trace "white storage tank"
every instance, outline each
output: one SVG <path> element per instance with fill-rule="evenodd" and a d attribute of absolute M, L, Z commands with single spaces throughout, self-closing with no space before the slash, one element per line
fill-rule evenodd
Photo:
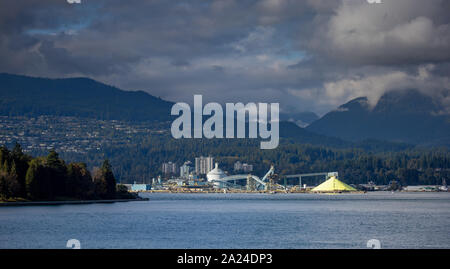
<path fill-rule="evenodd" d="M 208 182 L 210 182 L 216 180 L 221 179 L 227 176 L 220 168 L 219 170 L 218 163 L 215 163 L 215 168 L 211 170 L 211 171 L 207 173 L 207 178 Z"/>

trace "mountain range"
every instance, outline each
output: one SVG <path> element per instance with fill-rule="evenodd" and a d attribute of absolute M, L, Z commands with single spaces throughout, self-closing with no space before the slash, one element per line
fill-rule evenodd
<path fill-rule="evenodd" d="M 45 115 L 86 117 L 109 120 L 146 121 L 154 121 L 169 120 L 172 103 L 150 95 L 142 91 L 124 91 L 112 86 L 107 85 L 88 78 L 75 78 L 55 79 L 39 78 L 1 73 L 0 76 L 0 115 L 15 116 L 34 116 Z"/>
<path fill-rule="evenodd" d="M 400 91 L 393 91 L 385 93 L 378 101 L 375 106 L 371 107 L 366 97 L 362 97 L 354 99 L 342 105 L 337 109 L 328 113 L 318 120 L 307 126 L 307 130 L 321 134 L 338 137 L 350 141 L 359 141 L 367 139 L 375 139 L 415 144 L 420 145 L 450 145 L 450 118 L 448 114 L 442 113 L 445 109 L 440 102 L 414 88 Z"/>
<path fill-rule="evenodd" d="M 298 142 L 320 145 L 343 147 L 362 145 L 369 145 L 378 147 L 382 144 L 397 148 L 404 148 L 404 143 L 424 145 L 450 145 L 450 119 L 448 115 L 437 113 L 443 108 L 431 98 L 415 90 L 389 92 L 383 95 L 375 106 L 371 108 L 366 97 L 356 98 L 319 118 L 313 112 L 305 112 L 294 114 L 281 114 L 280 133 L 282 137 L 292 139 Z M 40 78 L 0 73 L 0 115 L 9 116 L 34 116 L 45 115 L 85 117 L 108 120 L 141 121 L 167 121 L 171 119 L 170 112 L 173 103 L 151 95 L 143 91 L 126 91 L 86 78 L 72 78 L 56 79 Z M 384 143 L 390 141 L 395 143 Z"/>

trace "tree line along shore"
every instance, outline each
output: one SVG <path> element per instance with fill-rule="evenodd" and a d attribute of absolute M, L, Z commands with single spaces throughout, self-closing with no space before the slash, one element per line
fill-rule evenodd
<path fill-rule="evenodd" d="M 112 168 L 108 160 L 104 160 L 101 167 L 94 169 L 92 174 L 87 168 L 86 164 L 74 162 L 66 164 L 54 150 L 50 150 L 47 156 L 41 157 L 33 157 L 24 153 L 20 145 L 16 143 L 13 149 L 10 150 L 4 146 L 0 146 L 0 202 L 7 202 L 48 201 L 64 201 L 132 199 L 138 199 L 137 194 L 130 193 L 125 186 L 116 184 L 116 180 L 112 171 Z"/>

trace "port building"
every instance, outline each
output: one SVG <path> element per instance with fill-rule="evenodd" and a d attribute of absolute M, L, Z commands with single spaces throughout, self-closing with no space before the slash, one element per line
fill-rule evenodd
<path fill-rule="evenodd" d="M 208 172 L 207 175 L 207 181 L 211 182 L 213 181 L 222 179 L 226 177 L 227 175 L 218 167 L 218 163 L 216 161 L 215 166 L 215 168 Z"/>
<path fill-rule="evenodd" d="M 149 184 L 137 184 L 135 183 L 131 185 L 131 191 L 146 191 L 151 190 L 151 185 Z"/>
<path fill-rule="evenodd" d="M 218 181 L 222 180 L 228 176 L 219 168 L 217 161 L 215 164 L 215 165 L 214 169 L 213 169 L 207 173 L 207 180 L 208 182 L 212 182 L 215 188 L 219 188 L 223 187 L 223 183 L 222 183 Z"/>

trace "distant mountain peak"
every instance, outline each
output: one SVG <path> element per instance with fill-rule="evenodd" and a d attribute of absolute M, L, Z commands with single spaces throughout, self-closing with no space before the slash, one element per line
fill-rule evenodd
<path fill-rule="evenodd" d="M 415 89 L 405 89 L 407 90 L 395 91 L 391 91 L 384 94 L 377 103 L 373 110 L 377 113 L 404 113 L 417 114 L 424 113 L 432 115 L 438 111 L 442 109 L 442 105 L 430 96 L 423 93 Z"/>
<path fill-rule="evenodd" d="M 323 134 L 329 134 L 331 131 L 337 137 L 348 140 L 355 141 L 361 141 L 367 139 L 376 139 L 427 145 L 430 144 L 436 145 L 445 144 L 450 144 L 450 117 L 444 113 L 438 113 L 445 109 L 439 101 L 434 99 L 429 95 L 415 89 L 407 89 L 387 92 L 378 100 L 375 106 L 371 107 L 366 97 L 362 97 L 356 98 L 340 106 L 335 110 L 328 113 L 307 127 L 307 130 Z"/>
<path fill-rule="evenodd" d="M 333 111 L 338 112 L 344 112 L 352 110 L 370 110 L 370 106 L 367 98 L 365 97 L 358 97 L 360 98 L 356 98 L 340 106 L 336 109 Z"/>
<path fill-rule="evenodd" d="M 37 116 L 42 115 L 65 116 L 76 116 L 112 120 L 149 121 L 170 120 L 170 109 L 173 103 L 166 101 L 142 91 L 125 91 L 113 86 L 107 85 L 89 78 L 83 77 L 52 79 L 0 73 L 0 115 L 15 116 Z"/>
<path fill-rule="evenodd" d="M 284 121 L 287 121 L 292 122 L 299 126 L 303 128 L 307 126 L 319 118 L 314 112 L 306 111 L 302 112 L 298 112 L 286 113 L 284 112 L 280 113 L 280 119 Z"/>

